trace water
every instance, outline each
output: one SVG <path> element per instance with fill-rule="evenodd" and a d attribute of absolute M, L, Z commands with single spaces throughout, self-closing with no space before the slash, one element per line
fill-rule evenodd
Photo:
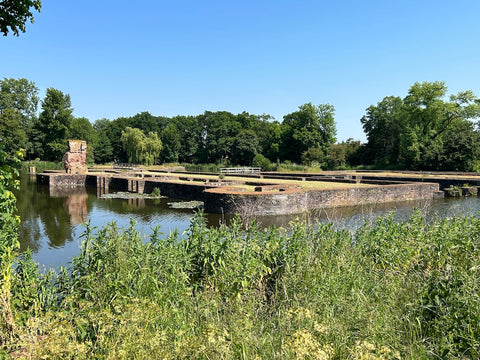
<path fill-rule="evenodd" d="M 31 249 L 37 262 L 41 265 L 57 268 L 62 265 L 67 265 L 71 258 L 78 253 L 82 239 L 81 235 L 85 230 L 84 223 L 90 222 L 91 226 L 100 228 L 113 221 L 121 228 L 127 228 L 133 218 L 139 232 L 146 236 L 150 235 L 154 227 L 159 226 L 162 233 L 167 234 L 175 230 L 182 234 L 187 230 L 194 215 L 194 210 L 170 209 L 166 203 L 179 200 L 165 198 L 156 200 L 144 199 L 104 199 L 97 197 L 96 190 L 91 188 L 77 190 L 66 193 L 51 190 L 45 186 L 38 185 L 27 175 L 21 178 L 21 188 L 17 195 L 17 206 L 22 221 L 19 234 L 22 250 Z M 480 198 L 474 197 L 461 199 L 443 199 L 432 201 L 409 202 L 317 210 L 306 215 L 257 217 L 257 221 L 262 227 L 273 226 L 286 226 L 289 222 L 298 218 L 309 223 L 322 222 L 333 222 L 335 226 L 353 231 L 365 223 L 391 211 L 395 211 L 395 218 L 400 221 L 409 217 L 414 207 L 420 209 L 428 219 L 437 219 L 446 217 L 476 215 L 480 212 Z M 216 214 L 206 214 L 208 226 L 216 226 L 229 219 Z"/>

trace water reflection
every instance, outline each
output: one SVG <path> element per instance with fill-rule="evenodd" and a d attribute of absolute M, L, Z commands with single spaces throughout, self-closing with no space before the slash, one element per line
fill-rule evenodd
<path fill-rule="evenodd" d="M 103 199 L 97 196 L 96 189 L 88 188 L 65 191 L 51 190 L 45 186 L 38 185 L 27 176 L 21 179 L 21 189 L 17 195 L 17 208 L 22 221 L 19 233 L 22 251 L 31 248 L 38 263 L 55 267 L 66 264 L 72 256 L 78 254 L 82 234 L 85 229 L 83 224 L 88 221 L 94 227 L 101 228 L 114 220 L 120 228 L 128 228 L 131 218 L 136 222 L 138 231 L 145 236 L 151 235 L 153 227 L 160 226 L 162 232 L 166 234 L 177 230 L 181 234 L 187 230 L 194 213 L 191 209 L 170 209 L 167 204 L 175 199 Z M 267 216 L 255 218 L 260 227 L 283 226 L 296 219 L 312 224 L 319 222 L 333 222 L 337 228 L 345 228 L 352 231 L 363 225 L 366 221 L 371 221 L 388 212 L 395 212 L 395 219 L 399 221 L 409 218 L 414 207 L 418 208 L 428 220 L 457 216 L 477 215 L 480 210 L 480 198 L 444 199 L 428 201 L 405 202 L 392 204 L 379 204 L 316 210 L 304 214 L 289 216 Z M 217 226 L 221 223 L 228 223 L 232 217 L 206 213 L 207 226 Z"/>

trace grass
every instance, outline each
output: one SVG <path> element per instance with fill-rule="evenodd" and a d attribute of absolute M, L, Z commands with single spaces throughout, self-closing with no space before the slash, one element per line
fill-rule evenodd
<path fill-rule="evenodd" d="M 194 217 L 185 238 L 174 233 L 164 238 L 157 228 L 149 239 L 140 238 L 133 223 L 126 229 L 118 229 L 114 223 L 103 229 L 86 228 L 81 254 L 58 274 L 40 275 L 28 256 L 18 262 L 12 284 L 12 302 L 17 324 L 17 339 L 3 349 L 16 358 L 137 359 L 468 359 L 480 357 L 480 280 L 480 218 L 451 219 L 427 225 L 417 212 L 409 221 L 395 224 L 392 215 L 366 225 L 354 234 L 325 225 L 311 226 L 296 222 L 288 229 L 273 228 L 261 230 L 253 225 L 247 230 L 238 222 L 215 229 L 207 228 L 201 215 Z"/>
<path fill-rule="evenodd" d="M 283 179 L 269 179 L 251 178 L 239 176 L 226 176 L 225 180 L 229 180 L 241 182 L 253 182 L 268 185 L 277 185 L 281 184 L 292 185 L 296 185 L 306 190 L 311 189 L 332 189 L 347 188 L 366 187 L 370 187 L 373 185 L 363 184 L 357 184 L 334 182 L 310 181 L 293 180 Z M 169 178 L 173 181 L 183 183 L 201 185 L 205 184 L 205 181 L 191 180 L 180 180 L 180 178 L 212 180 L 219 180 L 219 176 L 217 175 L 180 174 L 176 173 L 152 173 L 152 175 L 163 176 L 161 177 Z M 253 186 L 241 184 L 233 184 L 228 186 L 230 186 L 244 189 L 248 191 L 253 191 Z"/>

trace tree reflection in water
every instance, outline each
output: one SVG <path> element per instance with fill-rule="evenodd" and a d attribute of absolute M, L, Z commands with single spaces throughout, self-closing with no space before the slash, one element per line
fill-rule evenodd
<path fill-rule="evenodd" d="M 17 206 L 22 222 L 19 231 L 19 236 L 21 240 L 21 251 L 31 248 L 34 253 L 39 250 L 42 233 L 48 240 L 48 246 L 55 248 L 62 247 L 65 243 L 73 240 L 72 231 L 72 226 L 78 225 L 87 221 L 88 212 L 87 205 L 88 194 L 84 188 L 78 188 L 62 190 L 55 189 L 50 189 L 44 186 L 29 184 L 29 178 L 24 176 L 21 180 L 20 192 L 17 196 Z"/>

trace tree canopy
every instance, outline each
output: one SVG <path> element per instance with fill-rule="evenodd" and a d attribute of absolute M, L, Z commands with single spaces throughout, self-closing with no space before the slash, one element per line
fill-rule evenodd
<path fill-rule="evenodd" d="M 0 3 L 0 30 L 4 36 L 7 36 L 10 30 L 15 36 L 18 36 L 20 32 L 25 32 L 25 25 L 27 21 L 34 22 L 32 10 L 41 11 L 41 0 L 2 0 Z"/>
<path fill-rule="evenodd" d="M 141 163 L 147 165 L 154 165 L 160 154 L 162 147 L 162 143 L 156 132 L 149 132 L 148 136 L 145 135 L 142 130 L 136 128 L 126 127 L 121 136 L 122 145 L 128 156 L 128 161 L 132 163 Z"/>
<path fill-rule="evenodd" d="M 283 149 L 283 157 L 292 161 L 299 161 L 303 153 L 311 148 L 316 148 L 321 150 L 324 154 L 328 154 L 329 149 L 336 139 L 336 127 L 334 117 L 335 110 L 333 106 L 328 104 L 321 104 L 316 106 L 311 103 L 307 103 L 300 106 L 298 111 L 292 113 L 284 116 Z"/>
<path fill-rule="evenodd" d="M 368 140 L 367 146 L 367 152 L 372 161 L 380 165 L 419 170 L 473 170 L 478 157 L 479 147 L 477 139 L 479 135 L 472 121 L 480 118 L 480 100 L 470 91 L 466 91 L 447 97 L 447 88 L 444 82 L 425 82 L 414 84 L 409 90 L 407 96 L 403 99 L 396 97 L 386 97 L 375 106 L 370 106 L 361 121 Z M 455 145 L 451 140 L 456 139 Z"/>
<path fill-rule="evenodd" d="M 44 159 L 55 161 L 59 161 L 68 148 L 67 141 L 68 133 L 73 119 L 70 95 L 66 94 L 59 90 L 52 88 L 47 88 L 46 95 L 42 103 L 42 108 L 37 125 L 37 127 L 42 137 L 41 141 L 42 145 Z"/>

